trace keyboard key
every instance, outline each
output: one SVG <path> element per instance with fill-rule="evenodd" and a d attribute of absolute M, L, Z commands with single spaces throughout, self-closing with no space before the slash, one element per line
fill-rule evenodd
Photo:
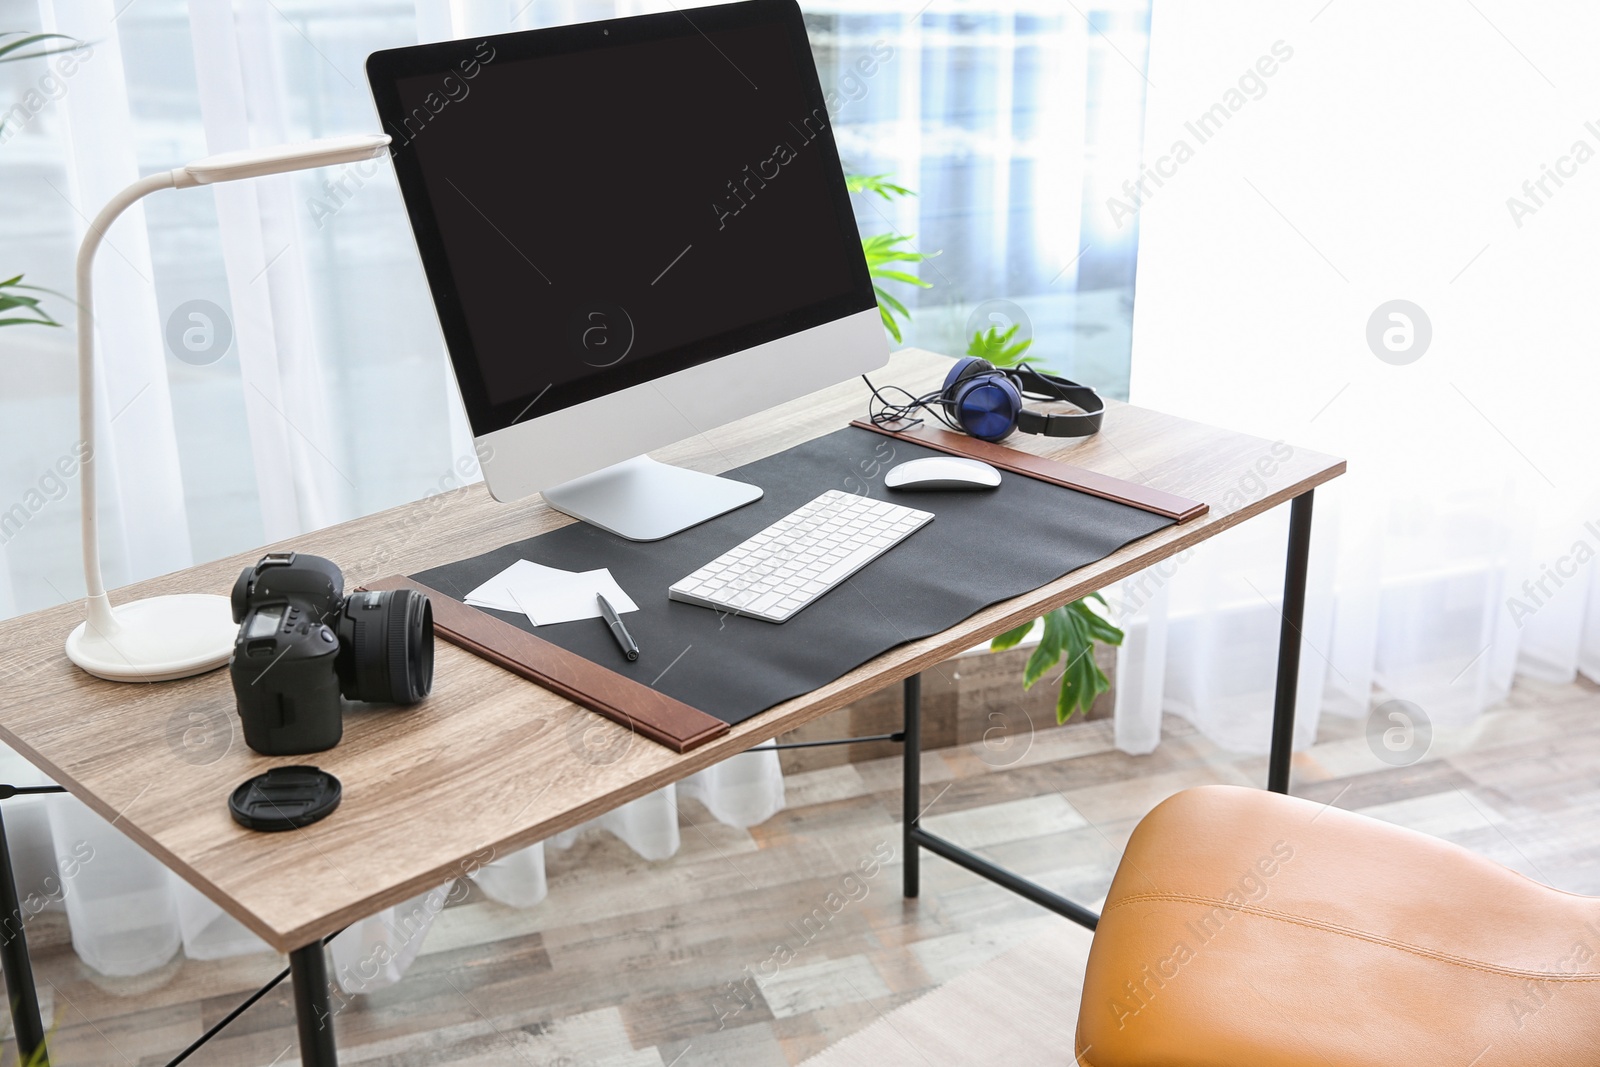
<path fill-rule="evenodd" d="M 766 594 L 751 602 L 748 606 L 748 610 L 754 614 L 761 614 L 767 612 L 778 604 L 782 599 L 781 595 L 774 591 Z"/>

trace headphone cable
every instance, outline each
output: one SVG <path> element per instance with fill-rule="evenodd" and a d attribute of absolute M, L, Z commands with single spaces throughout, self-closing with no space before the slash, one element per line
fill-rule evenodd
<path fill-rule="evenodd" d="M 872 400 L 869 404 L 869 421 L 875 426 L 883 426 L 892 423 L 902 423 L 899 429 L 909 429 L 922 424 L 926 420 L 918 412 L 928 412 L 950 429 L 960 431 L 960 426 L 956 424 L 936 401 L 943 395 L 942 389 L 918 396 L 899 386 L 887 386 L 881 391 L 864 373 L 862 379 L 872 394 Z M 892 399 L 884 393 L 898 394 L 906 399 Z"/>

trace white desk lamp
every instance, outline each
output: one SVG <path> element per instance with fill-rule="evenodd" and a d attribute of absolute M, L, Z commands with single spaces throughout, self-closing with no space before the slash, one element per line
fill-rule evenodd
<path fill-rule="evenodd" d="M 94 322 L 92 308 L 92 270 L 95 253 L 112 222 L 133 203 L 158 189 L 191 187 L 364 160 L 384 155 L 391 138 L 384 135 L 360 135 L 217 155 L 135 181 L 111 200 L 90 225 L 81 245 L 76 265 L 80 434 L 87 447 L 81 467 L 82 546 L 87 595 L 87 618 L 66 639 L 66 653 L 73 663 L 92 675 L 113 681 L 144 682 L 181 678 L 211 670 L 227 662 L 237 633 L 228 596 L 191 593 L 153 597 L 113 608 L 104 588 L 99 553 L 95 471 L 94 358 Z"/>

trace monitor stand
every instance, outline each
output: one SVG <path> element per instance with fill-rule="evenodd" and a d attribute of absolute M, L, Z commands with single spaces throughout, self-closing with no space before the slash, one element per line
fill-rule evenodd
<path fill-rule="evenodd" d="M 739 481 L 664 464 L 642 455 L 542 491 L 550 507 L 628 540 L 647 542 L 664 538 L 760 499 L 764 493 L 760 487 Z"/>

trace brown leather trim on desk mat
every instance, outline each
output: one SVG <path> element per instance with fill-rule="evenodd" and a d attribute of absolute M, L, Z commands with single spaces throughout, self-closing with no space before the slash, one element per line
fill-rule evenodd
<path fill-rule="evenodd" d="M 876 425 L 867 420 L 857 419 L 850 425 L 947 453 L 980 460 L 998 468 L 1174 519 L 1181 524 L 1208 512 L 1210 505 L 1008 447 L 935 427 L 922 426 L 908 430 L 898 430 Z"/>
<path fill-rule="evenodd" d="M 430 599 L 436 632 L 446 640 L 682 754 L 729 731 L 728 723 L 522 630 L 506 622 L 404 576 L 397 575 L 366 583 L 363 588 L 374 590 L 409 588 L 425 593 Z"/>

